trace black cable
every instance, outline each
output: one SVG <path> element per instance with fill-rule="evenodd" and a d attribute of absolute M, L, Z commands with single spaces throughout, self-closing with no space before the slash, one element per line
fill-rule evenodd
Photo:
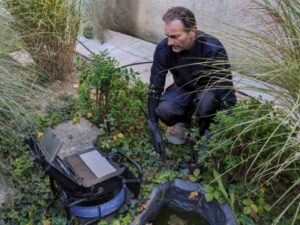
<path fill-rule="evenodd" d="M 153 61 L 143 61 L 145 62 L 140 62 L 128 64 L 120 67 L 121 68 L 125 68 L 131 66 L 143 64 L 146 64 L 153 63 Z"/>
<path fill-rule="evenodd" d="M 153 61 L 146 61 L 142 62 L 138 62 L 125 65 L 124 65 L 120 67 L 118 67 L 122 69 L 130 66 L 145 64 L 153 63 Z M 85 44 L 78 39 L 77 40 L 89 53 L 93 54 L 94 52 L 89 49 Z M 91 59 L 81 54 L 80 55 L 89 61 L 93 61 Z"/>
<path fill-rule="evenodd" d="M 145 64 L 153 63 L 153 61 L 146 61 L 142 62 L 138 62 L 125 65 L 124 65 L 120 67 L 118 67 L 122 69 L 130 66 Z M 82 42 L 78 39 L 76 40 L 88 51 L 92 54 L 95 53 L 93 52 Z M 241 91 L 237 90 L 236 91 L 236 92 L 249 98 L 253 98 L 251 96 Z M 80 54 L 83 57 L 89 61 L 91 62 L 93 61 L 89 58 L 85 56 Z"/>

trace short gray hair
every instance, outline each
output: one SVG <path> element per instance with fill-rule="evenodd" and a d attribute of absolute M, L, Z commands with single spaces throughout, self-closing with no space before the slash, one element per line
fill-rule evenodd
<path fill-rule="evenodd" d="M 183 24 L 186 29 L 190 29 L 195 28 L 197 27 L 196 22 L 195 16 L 193 12 L 186 8 L 180 6 L 176 6 L 176 7 L 169 8 L 162 18 L 164 22 L 168 23 L 175 20 L 180 20 Z"/>

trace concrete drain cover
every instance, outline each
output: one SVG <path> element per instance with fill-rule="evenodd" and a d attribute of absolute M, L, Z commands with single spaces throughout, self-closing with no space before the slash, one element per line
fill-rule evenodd
<path fill-rule="evenodd" d="M 73 124 L 72 121 L 68 121 L 64 123 L 57 125 L 53 130 L 57 137 L 63 141 L 63 143 L 58 155 L 62 158 L 72 154 L 81 152 L 93 146 L 99 134 L 99 129 L 90 122 L 87 120 L 83 118 L 81 118 L 79 123 Z"/>

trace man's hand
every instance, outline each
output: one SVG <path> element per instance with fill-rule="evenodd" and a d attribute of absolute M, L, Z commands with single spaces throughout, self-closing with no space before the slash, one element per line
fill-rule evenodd
<path fill-rule="evenodd" d="M 147 122 L 148 128 L 150 131 L 152 135 L 152 143 L 154 147 L 156 152 L 161 155 L 160 156 L 164 162 L 166 158 L 165 154 L 165 150 L 162 138 L 159 131 L 157 124 L 150 119 L 147 119 Z"/>

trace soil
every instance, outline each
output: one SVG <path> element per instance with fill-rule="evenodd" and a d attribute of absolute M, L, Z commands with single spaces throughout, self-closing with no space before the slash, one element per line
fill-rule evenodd
<path fill-rule="evenodd" d="M 60 94 L 63 92 L 65 92 L 73 95 L 77 95 L 77 89 L 79 85 L 79 76 L 77 71 L 76 70 L 66 76 L 66 78 L 62 81 L 58 80 L 53 82 L 49 87 L 49 90 L 53 91 L 56 94 Z"/>

